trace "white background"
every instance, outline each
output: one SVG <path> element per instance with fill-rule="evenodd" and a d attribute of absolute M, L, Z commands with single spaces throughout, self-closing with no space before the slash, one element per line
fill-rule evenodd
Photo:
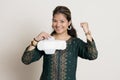
<path fill-rule="evenodd" d="M 120 64 L 119 60 L 120 54 L 120 41 L 120 31 L 119 33 L 120 27 L 120 4 L 119 6 L 120 1 L 118 0 L 0 0 L 0 80 L 39 80 L 40 75 L 42 70 L 42 59 L 36 62 L 29 65 L 25 65 L 21 62 L 21 58 L 23 53 L 25 49 L 33 38 L 39 34 L 40 32 L 45 31 L 50 33 L 52 30 L 51 26 L 52 12 L 54 8 L 58 5 L 63 5 L 69 7 L 72 13 L 72 18 L 73 24 L 76 29 L 78 33 L 78 35 L 81 39 L 85 40 L 85 36 L 82 29 L 79 24 L 81 23 L 79 22 L 87 21 L 89 24 L 90 29 L 94 38 L 99 54 L 97 60 L 92 61 L 86 60 L 79 58 L 78 62 L 77 73 L 77 80 L 120 80 Z"/>

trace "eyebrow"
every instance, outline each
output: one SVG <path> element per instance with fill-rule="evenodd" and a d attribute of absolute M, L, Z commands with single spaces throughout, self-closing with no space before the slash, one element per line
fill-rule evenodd
<path fill-rule="evenodd" d="M 61 21 L 65 21 L 65 19 L 60 19 L 60 21 L 63 20 Z M 56 20 L 58 19 L 53 18 L 52 20 Z"/>

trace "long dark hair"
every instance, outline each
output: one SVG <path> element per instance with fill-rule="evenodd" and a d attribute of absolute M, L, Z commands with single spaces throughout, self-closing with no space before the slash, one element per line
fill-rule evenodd
<path fill-rule="evenodd" d="M 57 6 L 53 11 L 53 18 L 54 16 L 54 15 L 60 13 L 64 14 L 66 18 L 68 21 L 68 22 L 71 21 L 70 27 L 69 25 L 68 27 L 70 28 L 71 26 L 71 29 L 66 31 L 68 32 L 68 34 L 73 37 L 77 37 L 76 31 L 73 26 L 72 23 L 71 16 L 71 12 L 67 7 L 63 6 Z M 57 32 L 54 31 L 50 34 L 53 35 Z"/>

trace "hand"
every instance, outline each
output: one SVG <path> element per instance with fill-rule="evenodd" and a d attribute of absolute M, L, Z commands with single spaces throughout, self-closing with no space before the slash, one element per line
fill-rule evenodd
<path fill-rule="evenodd" d="M 51 35 L 45 32 L 41 32 L 36 38 L 35 36 L 35 40 L 38 41 L 50 38 L 51 36 Z"/>
<path fill-rule="evenodd" d="M 90 32 L 89 31 L 88 23 L 87 22 L 84 22 L 80 23 L 81 26 L 82 27 L 84 32 L 86 33 Z"/>
<path fill-rule="evenodd" d="M 81 27 L 82 27 L 88 40 L 90 40 L 92 43 L 92 39 L 91 32 L 89 30 L 88 23 L 87 22 L 83 22 L 82 24 L 81 22 Z"/>

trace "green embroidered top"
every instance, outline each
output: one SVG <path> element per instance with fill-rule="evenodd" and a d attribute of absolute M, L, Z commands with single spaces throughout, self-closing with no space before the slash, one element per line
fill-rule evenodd
<path fill-rule="evenodd" d="M 22 57 L 22 62 L 25 64 L 29 64 L 33 62 L 38 61 L 43 55 L 43 69 L 42 74 L 40 78 L 40 80 L 76 80 L 76 76 L 77 60 L 78 56 L 85 59 L 92 60 L 96 59 L 98 55 L 98 52 L 96 48 L 94 40 L 93 39 L 91 43 L 88 39 L 87 42 L 88 43 L 86 43 L 80 39 L 78 38 L 73 38 L 73 37 L 66 41 L 67 43 L 67 48 L 64 50 L 56 50 L 55 53 L 50 55 L 44 53 L 46 52 L 42 51 L 39 51 L 36 47 L 35 49 L 31 51 L 27 51 L 27 47 Z"/>

